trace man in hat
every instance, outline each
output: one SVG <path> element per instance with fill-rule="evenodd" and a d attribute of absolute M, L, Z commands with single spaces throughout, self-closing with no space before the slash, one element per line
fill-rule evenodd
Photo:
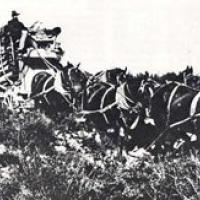
<path fill-rule="evenodd" d="M 12 38 L 14 45 L 16 51 L 17 49 L 22 51 L 24 47 L 26 38 L 28 33 L 28 31 L 26 27 L 25 27 L 23 23 L 18 20 L 18 16 L 21 14 L 19 13 L 14 10 L 13 12 L 12 10 L 12 18 L 8 23 L 8 31 L 10 35 Z"/>
<path fill-rule="evenodd" d="M 11 14 L 12 16 L 12 18 L 9 22 L 8 20 L 7 30 L 8 34 L 9 34 L 12 41 L 11 41 L 13 45 L 14 51 L 14 70 L 13 68 L 14 77 L 16 77 L 15 80 L 18 80 L 19 78 L 19 74 L 22 70 L 23 66 L 23 64 L 22 60 L 18 59 L 21 57 L 19 56 L 22 52 L 23 53 L 27 36 L 28 36 L 28 31 L 24 24 L 18 20 L 18 16 L 21 14 L 13 10 Z"/>

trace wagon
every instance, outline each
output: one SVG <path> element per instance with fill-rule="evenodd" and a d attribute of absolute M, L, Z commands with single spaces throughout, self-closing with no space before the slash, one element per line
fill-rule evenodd
<path fill-rule="evenodd" d="M 31 91 L 31 86 L 33 78 L 36 74 L 42 71 L 49 71 L 47 72 L 55 76 L 55 67 L 61 66 L 60 61 L 63 55 L 63 51 L 60 43 L 56 39 L 61 30 L 59 27 L 51 29 L 42 28 L 40 22 L 35 22 L 28 30 L 28 35 L 27 40 L 25 46 L 25 50 L 23 53 L 19 53 L 14 47 L 11 36 L 6 31 L 5 26 L 0 28 L 0 96 L 1 104 L 11 109 L 20 108 L 30 107 L 32 105 L 30 97 Z M 14 80 L 16 79 L 16 72 L 15 74 L 16 65 L 22 65 L 22 70 L 18 73 L 22 73 L 21 74 L 20 84 L 16 85 Z"/>

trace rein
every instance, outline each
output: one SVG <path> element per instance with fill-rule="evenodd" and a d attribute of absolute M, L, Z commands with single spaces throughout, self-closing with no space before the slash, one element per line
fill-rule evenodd
<path fill-rule="evenodd" d="M 44 63 L 47 67 L 47 68 L 51 70 L 52 68 L 55 72 L 59 69 L 55 68 L 57 67 L 55 66 L 49 62 L 46 58 L 42 57 L 40 53 L 35 45 L 33 45 L 33 46 L 37 53 L 39 57 Z"/>

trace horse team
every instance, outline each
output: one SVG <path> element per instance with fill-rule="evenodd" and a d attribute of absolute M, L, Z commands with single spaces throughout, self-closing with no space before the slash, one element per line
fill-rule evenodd
<path fill-rule="evenodd" d="M 123 69 L 117 68 L 100 72 L 94 75 L 88 73 L 79 69 L 79 65 L 75 66 L 69 62 L 64 68 L 59 62 L 60 59 L 56 60 L 56 67 L 46 59 L 39 56 L 46 68 L 51 70 L 43 70 L 33 75 L 29 81 L 31 85 L 25 101 L 29 100 L 34 101 L 35 106 L 52 118 L 58 120 L 58 116 L 76 115 L 76 118 L 80 118 L 84 119 L 84 123 L 101 131 L 110 135 L 117 144 L 120 140 L 120 146 L 128 151 L 132 150 L 136 147 L 141 147 L 153 152 L 175 152 L 180 149 L 188 150 L 192 147 L 198 148 L 199 144 L 200 112 L 200 78 L 193 75 L 193 68 L 188 66 L 183 72 L 178 74 L 172 73 L 168 73 L 160 77 L 156 75 L 150 75 L 147 73 L 134 76 Z M 3 99 L 3 104 L 12 105 L 13 97 L 24 96 L 17 91 L 12 92 L 14 82 L 18 79 L 19 73 L 16 56 L 4 26 L 0 31 L 1 40 L 0 43 L 1 48 L 0 71 L 0 89 Z M 57 28 L 52 30 L 57 35 L 61 30 Z M 22 67 L 29 66 L 31 64 L 26 61 Z M 35 45 L 26 43 L 34 49 Z M 21 63 L 21 56 L 18 62 Z M 44 34 L 48 35 L 46 30 Z"/>
<path fill-rule="evenodd" d="M 93 75 L 79 69 L 79 65 L 74 67 L 70 62 L 67 66 L 57 70 L 54 76 L 46 72 L 41 72 L 35 75 L 32 84 L 32 92 L 30 98 L 34 99 L 36 107 L 51 117 L 55 119 L 58 113 L 64 113 L 68 115 L 71 113 L 75 114 L 77 118 L 80 117 L 90 126 L 110 135 L 115 142 L 121 141 L 122 148 L 124 148 L 128 151 L 132 150 L 136 147 L 142 147 L 149 151 L 156 153 L 176 152 L 181 149 L 187 150 L 194 147 L 198 148 L 199 139 L 198 133 L 200 126 L 200 93 L 197 82 L 194 88 L 193 73 L 192 68 L 187 67 L 186 70 L 175 76 L 171 74 L 165 75 L 161 77 L 151 76 L 147 73 L 134 76 L 125 69 L 116 68 L 111 70 L 103 71 Z"/>

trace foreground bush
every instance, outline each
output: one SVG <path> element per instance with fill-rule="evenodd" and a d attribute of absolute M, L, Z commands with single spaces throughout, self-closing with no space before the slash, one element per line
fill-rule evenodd
<path fill-rule="evenodd" d="M 13 176 L 4 179 L 0 186 L 1 186 L 2 194 L 9 199 L 42 199 L 47 200 L 52 199 L 57 199 L 61 200 L 68 199 L 100 199 L 112 200 L 121 199 L 138 199 L 142 200 L 151 199 L 170 199 L 174 200 L 181 199 L 199 199 L 200 190 L 199 192 L 200 163 L 198 158 L 192 157 L 184 157 L 174 160 L 166 160 L 159 163 L 155 163 L 151 160 L 142 161 L 128 166 L 116 160 L 107 159 L 107 161 L 99 159 L 92 164 L 82 155 L 70 152 L 68 155 L 59 155 L 52 157 L 42 157 L 38 155 L 33 158 L 29 158 L 23 165 L 23 171 L 18 170 Z M 102 160 L 102 166 L 99 164 Z"/>
<path fill-rule="evenodd" d="M 78 127 L 73 118 L 66 119 L 61 123 L 55 123 L 38 112 L 21 115 L 15 115 L 5 112 L 1 112 L 0 117 L 5 119 L 1 121 L 0 138 L 0 147 L 1 151 L 0 156 L 0 199 L 7 200 L 80 200 L 129 200 L 136 199 L 140 200 L 157 199 L 168 199 L 172 200 L 191 199 L 200 199 L 200 158 L 198 154 L 192 154 L 189 156 L 181 156 L 175 159 L 166 158 L 155 163 L 153 158 L 149 157 L 138 159 L 127 156 L 126 154 L 121 157 L 118 155 L 116 147 L 110 148 L 108 140 L 105 136 L 100 135 L 96 130 L 89 130 L 85 132 L 83 127 Z"/>

